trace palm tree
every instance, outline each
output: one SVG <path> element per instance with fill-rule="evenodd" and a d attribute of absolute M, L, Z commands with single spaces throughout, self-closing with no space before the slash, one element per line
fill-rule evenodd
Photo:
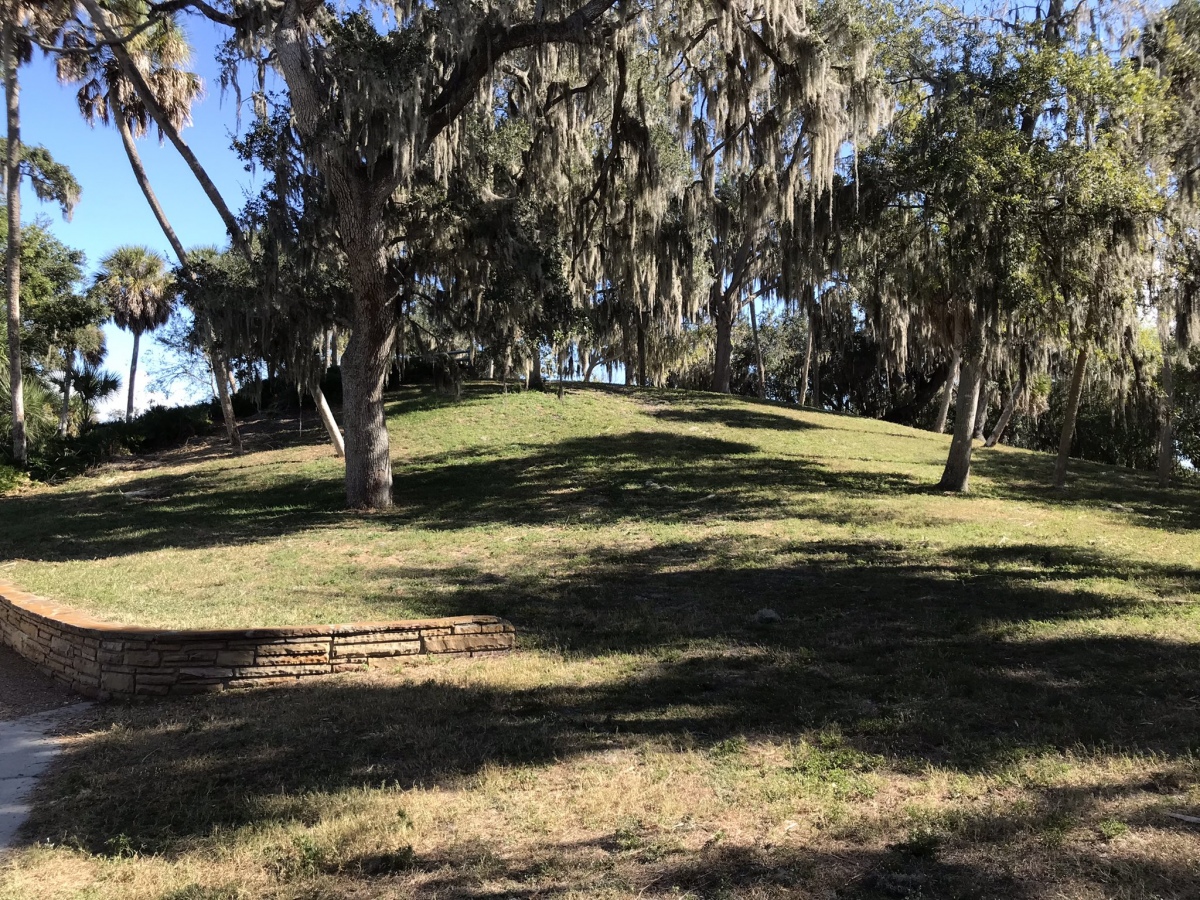
<path fill-rule="evenodd" d="M 58 356 L 61 367 L 60 374 L 50 379 L 62 391 L 58 433 L 61 438 L 67 436 L 70 428 L 72 389 L 79 390 L 75 382 L 81 370 L 77 362 L 81 357 L 85 366 L 99 366 L 106 354 L 106 342 L 104 332 L 98 325 L 90 324 L 69 331 L 60 338 L 60 346 L 52 349 L 52 353 Z"/>
<path fill-rule="evenodd" d="M 112 310 L 112 322 L 134 334 L 133 350 L 128 385 L 126 421 L 132 420 L 134 406 L 135 386 L 140 339 L 142 334 L 164 325 L 169 319 L 175 298 L 173 278 L 167 270 L 165 257 L 144 246 L 127 245 L 117 248 L 101 261 L 101 267 L 96 277 L 94 288 Z"/>
<path fill-rule="evenodd" d="M 192 106 L 203 92 L 203 82 L 197 74 L 186 70 L 192 52 L 185 33 L 172 16 L 147 21 L 144 8 L 116 5 L 110 16 L 119 21 L 123 31 L 135 35 L 121 46 L 121 59 L 115 53 L 115 45 L 94 45 L 89 34 L 77 28 L 68 29 L 63 38 L 64 52 L 57 59 L 59 81 L 80 85 L 75 96 L 79 110 L 89 124 L 115 124 L 136 179 L 155 216 L 182 265 L 186 265 L 186 254 L 151 186 L 134 139 L 145 136 L 154 118 L 131 78 L 131 67 L 149 88 L 162 116 L 157 124 L 162 138 L 168 130 L 178 132 L 189 123 Z"/>
<path fill-rule="evenodd" d="M 186 36 L 172 15 L 147 19 L 145 4 L 120 0 L 101 8 L 94 4 L 89 7 L 92 29 L 79 25 L 67 29 L 62 41 L 65 52 L 58 59 L 58 74 L 61 81 L 81 84 L 77 94 L 78 107 L 88 122 L 115 123 L 135 178 L 185 274 L 189 267 L 188 255 L 151 186 L 134 139 L 145 134 L 153 121 L 161 137 L 171 141 L 194 174 L 227 227 L 233 243 L 252 263 L 249 246 L 234 216 L 181 134 L 204 87 L 199 76 L 186 70 L 192 52 Z M 211 334 L 207 349 L 218 387 L 217 391 L 231 445 L 240 453 L 241 443 L 229 389 L 229 361 Z"/>
<path fill-rule="evenodd" d="M 120 378 L 114 373 L 97 364 L 85 359 L 74 375 L 75 397 L 79 406 L 79 418 L 84 427 L 92 420 L 97 405 L 120 389 Z"/>
<path fill-rule="evenodd" d="M 6 113 L 6 134 L 0 183 L 5 187 L 7 214 L 6 293 L 9 403 L 14 461 L 21 466 L 26 462 L 28 446 L 26 430 L 20 339 L 21 232 L 20 221 L 20 185 L 23 177 L 32 167 L 33 186 L 40 199 L 57 199 L 67 216 L 78 197 L 78 185 L 64 167 L 56 166 L 44 150 L 32 156 L 22 144 L 20 130 L 20 88 L 18 68 L 31 57 L 35 37 L 42 40 L 52 37 L 71 13 L 70 2 L 28 2 L 24 0 L 0 0 L 0 69 L 3 73 Z M 38 172 L 42 161 L 48 162 L 52 173 Z"/>

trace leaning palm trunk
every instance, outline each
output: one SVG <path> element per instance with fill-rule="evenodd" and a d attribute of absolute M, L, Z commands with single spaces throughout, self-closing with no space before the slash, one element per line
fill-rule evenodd
<path fill-rule="evenodd" d="M 25 465 L 27 458 L 23 379 L 20 338 L 21 229 L 20 216 L 20 140 L 18 60 L 13 24 L 7 22 L 0 33 L 0 64 L 4 69 L 7 124 L 7 158 L 5 162 L 5 179 L 7 191 L 7 331 L 12 430 L 13 460 L 18 465 Z"/>
<path fill-rule="evenodd" d="M 183 138 L 174 120 L 163 108 L 136 62 L 131 56 L 98 0 L 81 0 L 90 18 L 108 45 L 126 77 L 149 115 L 164 136 L 171 142 L 190 169 L 223 221 L 235 246 L 249 256 L 249 247 L 235 217 L 206 171 Z"/>
<path fill-rule="evenodd" d="M 125 419 L 126 423 L 132 421 L 134 411 L 135 395 L 135 389 L 140 343 L 140 332 L 136 330 L 133 333 L 133 347 L 127 394 L 127 407 Z"/>
<path fill-rule="evenodd" d="M 118 107 L 114 117 L 124 148 L 137 182 L 164 234 L 176 255 L 184 271 L 189 270 L 186 250 L 166 215 L 151 185 L 127 122 Z M 227 374 L 227 368 L 217 359 L 219 355 L 215 347 L 215 338 L 210 327 L 209 354 L 217 385 L 217 392 L 228 438 L 235 452 L 241 452 L 242 443 L 228 389 L 228 377 L 221 377 L 222 370 Z M 133 374 L 131 370 L 130 389 L 127 413 L 127 420 L 131 417 L 133 401 Z M 135 334 L 135 367 L 137 337 Z"/>
<path fill-rule="evenodd" d="M 1070 450 L 1074 435 L 1088 358 L 1090 353 L 1090 347 L 1085 343 L 1078 352 L 1070 385 L 1064 421 L 1060 441 L 1054 476 L 1054 487 L 1059 490 L 1065 486 Z"/>
<path fill-rule="evenodd" d="M 128 159 L 138 184 L 165 236 L 183 267 L 187 267 L 187 255 L 182 243 L 166 216 L 151 186 L 130 128 L 115 99 L 110 97 L 109 103 L 116 112 L 113 117 Z"/>
<path fill-rule="evenodd" d="M 319 385 L 315 385 L 309 389 L 323 424 L 333 443 L 336 455 L 340 457 L 345 457 L 345 448 L 343 438 L 335 420 L 331 409 Z"/>

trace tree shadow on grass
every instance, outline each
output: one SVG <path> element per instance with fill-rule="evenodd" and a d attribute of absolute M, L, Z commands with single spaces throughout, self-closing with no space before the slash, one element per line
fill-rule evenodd
<path fill-rule="evenodd" d="M 805 431 L 818 430 L 821 426 L 787 415 L 781 408 L 765 405 L 754 405 L 744 402 L 736 403 L 721 403 L 706 397 L 702 403 L 695 403 L 688 406 L 668 406 L 648 413 L 655 419 L 667 422 L 689 424 L 715 424 L 737 429 L 762 429 L 774 431 Z"/>
<path fill-rule="evenodd" d="M 989 479 L 988 494 L 1004 498 L 1060 506 L 1072 506 L 1104 510 L 1151 527 L 1174 531 L 1188 531 L 1200 528 L 1200 482 L 1193 478 L 1177 478 L 1170 488 L 1160 488 L 1152 473 L 1072 459 L 1066 488 L 1060 492 L 1052 489 L 1055 457 L 1044 453 L 980 450 L 974 455 L 972 464 L 975 471 Z"/>
<path fill-rule="evenodd" d="M 818 491 L 864 496 L 916 491 L 912 478 L 901 473 L 831 472 L 812 462 L 761 457 L 754 444 L 650 431 L 572 439 L 523 449 L 519 455 L 490 459 L 478 451 L 418 457 L 396 475 L 397 510 L 371 518 L 374 525 L 452 530 L 488 525 L 602 524 L 635 519 L 647 522 L 702 521 L 715 515 L 737 519 L 754 519 L 795 513 L 839 521 L 853 520 L 853 511 L 829 509 L 808 500 L 797 504 L 797 494 Z M 173 547 L 231 546 L 321 527 L 358 522 L 361 516 L 343 509 L 342 483 L 320 469 L 309 473 L 261 473 L 255 462 L 247 458 L 217 470 L 140 477 L 113 489 L 56 492 L 4 499 L 6 514 L 0 524 L 0 557 L 35 560 L 96 559 Z"/>
<path fill-rule="evenodd" d="M 643 651 L 635 662 L 594 683 L 421 679 L 420 667 L 393 679 L 348 676 L 280 689 L 105 711 L 123 727 L 95 733 L 71 747 L 42 794 L 29 835 L 107 852 L 114 835 L 145 852 L 169 852 L 220 828 L 304 818 L 310 795 L 380 785 L 452 787 L 490 767 L 538 766 L 647 744 L 714 749 L 741 737 L 815 741 L 838 759 L 847 752 L 854 766 L 919 776 L 932 765 L 967 774 L 998 773 L 1043 754 L 1148 756 L 1141 778 L 1153 781 L 1161 769 L 1164 791 L 1184 791 L 1200 782 L 1194 762 L 1200 725 L 1200 645 L 1089 627 L 1125 609 L 1121 599 L 1001 580 L 961 586 L 938 567 L 884 568 L 867 574 L 847 560 L 879 559 L 879 548 L 845 545 L 800 568 L 739 573 L 717 568 L 681 574 L 662 570 L 659 557 L 631 555 L 565 585 L 560 596 L 528 599 L 514 609 L 545 643 L 561 645 L 568 659 L 584 654 L 602 661 L 610 651 Z M 766 590 L 783 621 L 760 627 L 746 618 Z M 476 611 L 504 588 L 481 583 L 467 602 Z M 1151 573 L 1195 583 L 1194 570 Z M 1082 622 L 1068 631 L 1045 631 L 1054 620 Z"/>
<path fill-rule="evenodd" d="M 966 900 L 1031 900 L 1048 896 L 1090 896 L 1098 884 L 1106 885 L 1114 896 L 1190 900 L 1198 868 L 1195 862 L 1152 852 L 1143 857 L 1119 853 L 1095 831 L 1070 849 L 1071 866 L 1057 865 L 1052 841 L 1073 823 L 1096 819 L 1095 798 L 1086 786 L 1071 791 L 1043 790 L 1035 806 L 1021 811 L 967 815 L 943 835 L 932 833 L 882 846 L 839 845 L 836 849 L 806 847 L 787 840 L 753 846 L 721 843 L 692 850 L 680 849 L 674 835 L 625 833 L 612 839 L 567 844 L 552 842 L 517 855 L 504 855 L 500 845 L 458 844 L 437 855 L 413 860 L 413 867 L 425 876 L 410 880 L 413 897 L 466 898 L 508 898 L 578 896 L 581 890 L 629 897 L 760 898 L 834 897 L 846 900 L 879 900 L 902 897 Z M 1133 795 L 1137 788 L 1122 786 L 1118 790 Z"/>

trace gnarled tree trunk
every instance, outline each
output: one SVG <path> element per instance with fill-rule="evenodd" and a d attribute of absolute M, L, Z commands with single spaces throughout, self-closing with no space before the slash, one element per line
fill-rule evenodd
<path fill-rule="evenodd" d="M 647 337 L 644 315 L 639 315 L 637 326 L 637 347 L 638 385 L 643 388 L 649 387 L 647 379 Z"/>
<path fill-rule="evenodd" d="M 1077 355 L 1070 385 L 1054 475 L 1054 487 L 1059 490 L 1065 486 L 1069 456 L 1074 434 L 1090 350 L 1086 342 Z"/>
<path fill-rule="evenodd" d="M 716 336 L 714 371 L 711 389 L 719 393 L 730 393 L 732 354 L 732 331 L 734 319 L 734 308 L 727 293 L 720 293 L 715 285 L 712 290 L 719 295 L 712 305 Z"/>
<path fill-rule="evenodd" d="M 939 485 L 940 489 L 966 493 L 969 489 L 970 468 L 973 446 L 974 420 L 985 367 L 985 350 L 986 323 L 982 312 L 978 312 L 972 335 L 961 368 L 958 391 L 955 427 L 946 465 Z"/>
<path fill-rule="evenodd" d="M 343 210 L 340 217 L 345 245 L 357 248 L 357 252 L 348 256 L 348 272 L 355 291 L 350 338 L 341 359 L 343 383 L 343 419 L 345 426 L 346 496 L 348 507 L 359 509 L 387 509 L 393 505 L 390 448 L 383 399 L 396 330 L 395 316 L 387 285 L 387 272 L 381 222 L 362 221 L 353 210 Z"/>

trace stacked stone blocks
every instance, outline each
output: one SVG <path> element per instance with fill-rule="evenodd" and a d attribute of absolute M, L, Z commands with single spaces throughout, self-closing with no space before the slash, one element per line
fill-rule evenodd
<path fill-rule="evenodd" d="M 65 606 L 34 596 L 0 580 L 0 640 L 47 673 L 85 695 L 99 699 L 188 694 L 289 683 L 305 678 L 365 668 L 372 660 L 424 654 L 484 655 L 511 650 L 516 645 L 513 625 L 490 615 L 375 623 L 239 630 L 177 631 L 115 625 L 87 617 Z"/>

